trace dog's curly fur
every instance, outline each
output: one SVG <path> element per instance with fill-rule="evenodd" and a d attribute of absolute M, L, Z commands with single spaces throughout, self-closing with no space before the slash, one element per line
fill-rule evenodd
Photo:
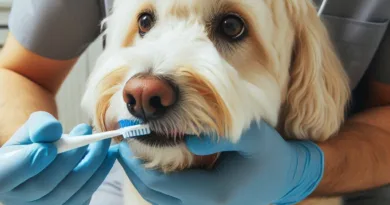
<path fill-rule="evenodd" d="M 325 27 L 317 15 L 317 11 L 311 0 L 199 0 L 195 1 L 189 0 L 115 0 L 113 14 L 106 19 L 107 27 L 107 47 L 99 59 L 89 81 L 82 105 L 91 117 L 98 132 L 117 128 L 117 120 L 124 118 L 135 118 L 130 115 L 122 98 L 122 92 L 126 82 L 137 75 L 144 74 L 168 78 L 180 88 L 180 100 L 176 106 L 161 119 L 150 122 L 152 130 L 165 134 L 170 139 L 172 131 L 183 133 L 199 134 L 205 132 L 212 132 L 236 142 L 253 121 L 265 120 L 279 131 L 286 138 L 324 141 L 335 135 L 343 122 L 345 110 L 350 94 L 348 78 L 336 54 Z M 128 142 L 137 156 L 145 160 L 147 168 L 158 168 L 168 172 L 192 167 L 199 162 L 199 158 L 191 154 L 182 143 L 169 147 L 150 146 L 134 139 Z M 246 37 L 236 42 L 221 38 L 216 27 L 217 18 L 228 14 L 233 14 L 243 20 L 246 26 Z M 157 19 L 151 30 L 142 37 L 139 33 L 138 16 L 145 12 L 150 13 Z M 322 204 L 317 199 L 312 204 Z M 332 204 L 329 199 L 322 203 Z"/>

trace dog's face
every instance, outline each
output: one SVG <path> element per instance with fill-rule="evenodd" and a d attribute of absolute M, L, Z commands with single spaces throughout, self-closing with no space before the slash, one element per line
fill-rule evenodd
<path fill-rule="evenodd" d="M 226 137 L 236 142 L 254 120 L 264 120 L 275 127 L 287 137 L 323 140 L 335 133 L 342 122 L 345 104 L 349 94 L 348 83 L 344 72 L 334 52 L 324 27 L 316 14 L 316 10 L 309 0 L 288 0 L 284 1 L 266 0 L 166 0 L 162 1 L 152 0 L 116 0 L 112 16 L 107 19 L 107 48 L 100 57 L 88 83 L 87 90 L 82 103 L 92 118 L 95 126 L 99 131 L 116 129 L 119 119 L 136 119 L 148 123 L 153 131 L 151 135 L 128 141 L 136 155 L 147 161 L 146 166 L 162 168 L 165 172 L 199 165 L 212 164 L 217 156 L 200 157 L 189 154 L 182 139 L 185 134 L 199 135 L 203 133 Z"/>

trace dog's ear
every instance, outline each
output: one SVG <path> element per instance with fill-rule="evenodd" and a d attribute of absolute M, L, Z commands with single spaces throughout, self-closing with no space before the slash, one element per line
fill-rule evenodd
<path fill-rule="evenodd" d="M 295 46 L 290 71 L 290 80 L 286 100 L 283 111 L 284 112 L 283 129 L 286 133 L 287 137 L 320 141 L 327 139 L 336 133 L 343 121 L 345 114 L 345 110 L 350 94 L 349 84 L 347 76 L 332 44 L 325 26 L 317 15 L 317 10 L 312 4 L 310 0 L 287 0 L 286 4 L 289 16 L 294 25 L 295 33 Z"/>

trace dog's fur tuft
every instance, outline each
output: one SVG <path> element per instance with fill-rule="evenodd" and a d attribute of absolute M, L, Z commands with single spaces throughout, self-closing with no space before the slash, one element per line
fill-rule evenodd
<path fill-rule="evenodd" d="M 301 4 L 305 1 L 286 1 L 291 3 L 288 6 L 290 16 L 294 25 L 295 41 L 292 64 L 290 72 L 291 77 L 286 99 L 284 103 L 284 130 L 287 134 L 286 137 L 322 141 L 327 139 L 335 134 L 343 122 L 345 113 L 346 103 L 349 98 L 349 89 L 347 77 L 330 41 L 325 28 L 318 17 L 316 12 L 309 3 Z"/>

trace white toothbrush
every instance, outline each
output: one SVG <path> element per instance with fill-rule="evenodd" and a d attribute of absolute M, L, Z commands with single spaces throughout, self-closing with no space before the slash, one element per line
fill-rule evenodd
<path fill-rule="evenodd" d="M 106 139 L 115 137 L 123 135 L 124 139 L 150 134 L 151 132 L 148 124 L 144 124 L 142 125 L 135 125 L 121 128 L 117 130 L 99 133 L 94 134 L 90 135 L 76 136 L 69 136 L 68 134 L 64 134 L 59 140 L 54 143 L 57 148 L 57 152 L 58 154 L 66 152 L 70 150 L 85 146 L 92 143 Z"/>

